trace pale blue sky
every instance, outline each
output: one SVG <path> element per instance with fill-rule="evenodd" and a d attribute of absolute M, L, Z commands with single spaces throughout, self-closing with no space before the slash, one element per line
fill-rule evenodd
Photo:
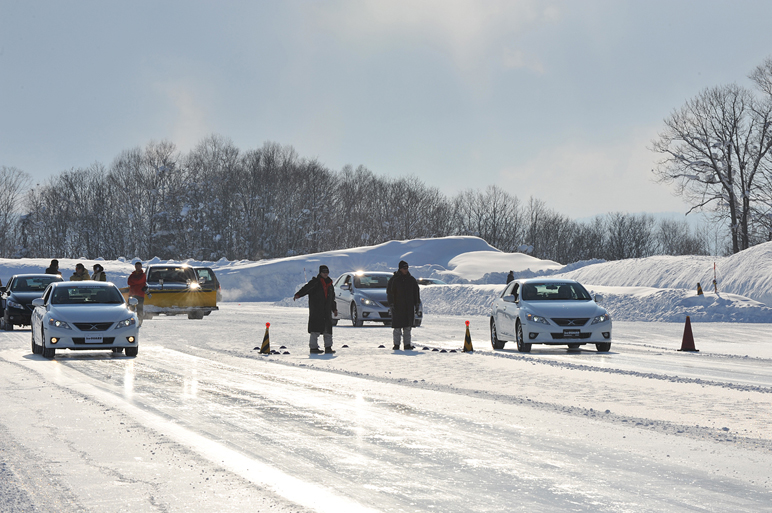
<path fill-rule="evenodd" d="M 266 140 L 293 146 L 301 156 L 316 158 L 330 169 L 362 164 L 381 176 L 415 176 L 451 195 L 463 189 L 496 184 L 525 201 L 532 195 L 561 213 L 578 218 L 611 211 L 684 212 L 688 208 L 665 187 L 652 182 L 653 155 L 647 148 L 669 113 L 705 88 L 735 82 L 748 86 L 747 74 L 772 53 L 772 1 L 541 1 L 363 0 L 313 1 L 0 1 L 0 165 L 18 167 L 41 181 L 64 170 L 112 161 L 121 151 L 166 138 L 186 152 L 211 133 L 228 137 L 242 150 L 260 147 Z"/>

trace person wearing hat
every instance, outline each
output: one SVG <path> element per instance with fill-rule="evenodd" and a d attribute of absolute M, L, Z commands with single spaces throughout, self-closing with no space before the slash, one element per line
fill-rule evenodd
<path fill-rule="evenodd" d="M 332 332 L 332 315 L 338 315 L 333 284 L 329 276 L 329 268 L 325 265 L 320 265 L 318 276 L 314 277 L 294 295 L 293 300 L 308 295 L 309 316 L 308 325 L 308 331 L 310 335 L 309 344 L 311 354 L 334 354 Z M 324 350 L 320 349 L 318 343 L 319 334 L 323 334 Z"/>
<path fill-rule="evenodd" d="M 398 350 L 402 340 L 405 350 L 413 349 L 411 337 L 411 332 L 420 303 L 420 291 L 416 280 L 409 272 L 409 264 L 405 261 L 400 261 L 398 269 L 389 280 L 387 286 L 387 297 L 392 319 L 393 337 L 393 349 Z"/>
<path fill-rule="evenodd" d="M 510 269 L 509 273 L 506 278 L 506 284 L 508 284 L 514 280 L 514 271 Z"/>
<path fill-rule="evenodd" d="M 61 273 L 59 269 L 59 261 L 56 259 L 52 259 L 49 267 L 45 269 L 45 274 L 49 274 L 62 276 L 61 275 Z"/>
<path fill-rule="evenodd" d="M 92 280 L 99 281 L 106 281 L 106 275 L 104 271 L 104 268 L 99 264 L 94 264 L 93 267 L 93 271 Z"/>
<path fill-rule="evenodd" d="M 91 277 L 85 267 L 82 263 L 77 263 L 75 271 L 70 277 L 70 281 L 82 281 L 91 280 Z"/>

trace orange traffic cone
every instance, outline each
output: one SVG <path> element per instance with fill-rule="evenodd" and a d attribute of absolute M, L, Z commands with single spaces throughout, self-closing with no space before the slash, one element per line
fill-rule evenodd
<path fill-rule="evenodd" d="M 270 354 L 271 352 L 270 348 L 269 331 L 270 323 L 266 323 L 266 328 L 265 332 L 260 351 L 260 354 Z"/>
<path fill-rule="evenodd" d="M 700 351 L 695 348 L 693 335 L 689 316 L 687 316 L 686 319 L 684 332 L 683 336 L 681 349 L 677 351 L 683 351 L 696 352 Z"/>
<path fill-rule="evenodd" d="M 463 352 L 473 352 L 473 348 L 469 328 L 469 322 L 467 319 L 466 324 L 466 331 L 463 349 Z"/>

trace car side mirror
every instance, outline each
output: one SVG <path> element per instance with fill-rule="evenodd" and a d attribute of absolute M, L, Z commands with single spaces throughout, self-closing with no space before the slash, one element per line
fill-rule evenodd
<path fill-rule="evenodd" d="M 129 305 L 132 306 L 136 306 L 138 303 L 138 299 L 135 297 L 129 297 L 128 302 Z"/>
<path fill-rule="evenodd" d="M 343 290 L 351 290 L 351 288 L 350 284 L 343 284 L 340 288 Z"/>
<path fill-rule="evenodd" d="M 508 295 L 503 297 L 503 300 L 506 302 L 514 303 L 515 301 L 515 296 L 513 295 Z"/>
<path fill-rule="evenodd" d="M 32 300 L 32 305 L 37 307 L 38 306 L 44 306 L 45 304 L 44 300 L 41 298 L 36 298 Z"/>
<path fill-rule="evenodd" d="M 596 303 L 599 303 L 603 300 L 603 296 L 599 294 L 596 294 L 594 299 Z"/>

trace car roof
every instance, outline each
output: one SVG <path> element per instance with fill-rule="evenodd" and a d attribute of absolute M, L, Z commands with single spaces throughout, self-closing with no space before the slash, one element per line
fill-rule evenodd
<path fill-rule="evenodd" d="M 394 273 L 391 272 L 379 271 L 349 271 L 345 273 L 342 274 L 364 275 L 379 275 L 390 276 Z"/>
<path fill-rule="evenodd" d="M 65 286 L 91 287 L 95 287 L 95 288 L 112 286 L 113 287 L 117 286 L 112 282 L 105 282 L 90 280 L 84 280 L 82 281 L 64 281 L 51 283 L 50 286 L 58 287 Z"/>
<path fill-rule="evenodd" d="M 515 280 L 521 283 L 543 283 L 547 284 L 558 283 L 580 283 L 577 281 L 572 279 L 550 278 L 526 278 L 528 279 L 523 279 Z"/>
<path fill-rule="evenodd" d="M 21 278 L 42 277 L 57 277 L 61 278 L 62 277 L 57 274 L 37 273 L 29 273 L 25 274 L 17 274 L 12 276 L 11 279 L 16 278 Z"/>

